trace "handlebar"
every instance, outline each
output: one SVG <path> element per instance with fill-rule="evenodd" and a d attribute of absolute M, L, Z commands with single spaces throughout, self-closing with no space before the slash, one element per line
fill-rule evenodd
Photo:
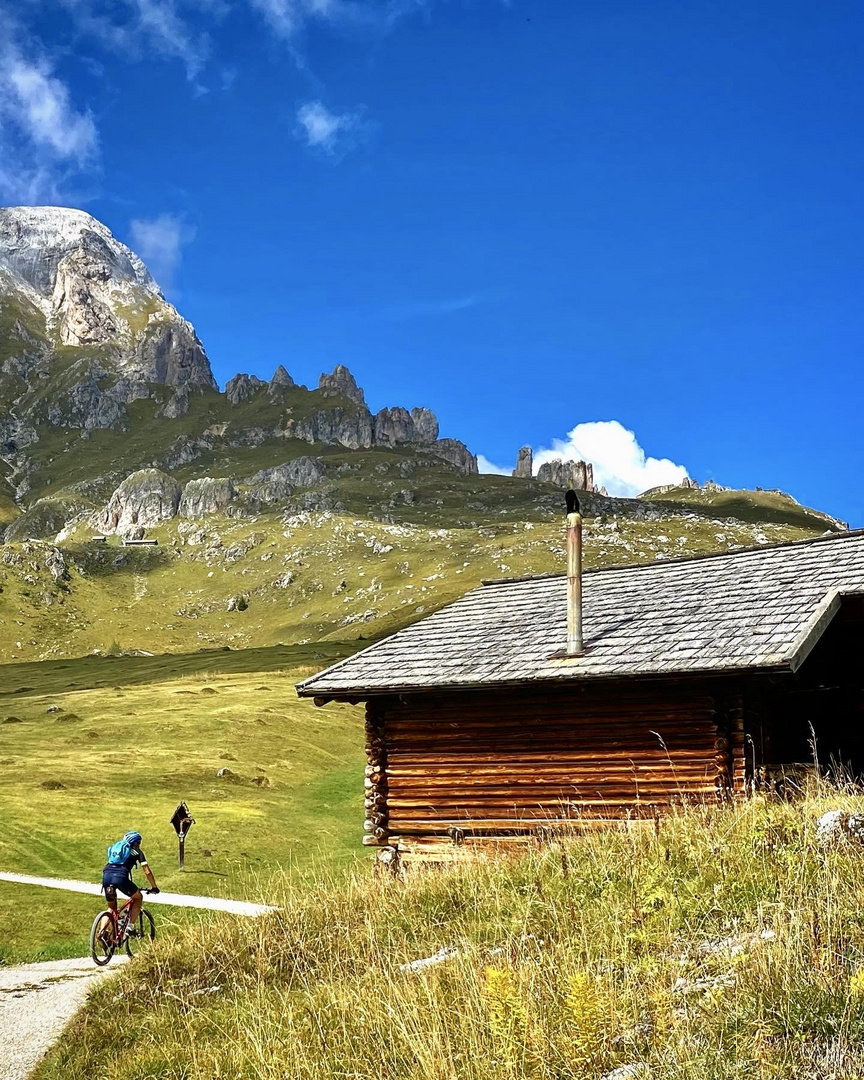
<path fill-rule="evenodd" d="M 161 890 L 157 887 L 152 887 L 144 890 L 146 894 L 158 894 Z"/>

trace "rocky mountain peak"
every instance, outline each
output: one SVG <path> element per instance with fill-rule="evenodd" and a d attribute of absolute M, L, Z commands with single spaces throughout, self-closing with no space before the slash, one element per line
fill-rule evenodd
<path fill-rule="evenodd" d="M 141 291 L 152 297 L 162 297 L 161 291 L 140 258 L 112 235 L 109 229 L 86 212 L 71 208 L 49 207 L 13 207 L 0 209 L 0 264 L 44 302 L 56 307 L 58 284 L 64 294 L 63 280 L 77 275 L 103 286 L 112 285 L 121 290 Z"/>
<path fill-rule="evenodd" d="M 345 365 L 337 364 L 331 374 L 322 373 L 319 379 L 318 388 L 327 396 L 342 396 L 358 405 L 365 405 L 365 398 L 363 390 L 358 387 L 353 375 Z"/>
<path fill-rule="evenodd" d="M 272 392 L 280 388 L 287 389 L 297 386 L 294 380 L 282 364 L 279 364 L 275 370 L 273 375 L 268 385 L 268 391 Z"/>

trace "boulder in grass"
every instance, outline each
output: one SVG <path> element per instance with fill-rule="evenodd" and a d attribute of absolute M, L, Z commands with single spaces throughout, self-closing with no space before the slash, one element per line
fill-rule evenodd
<path fill-rule="evenodd" d="M 835 809 L 822 814 L 816 823 L 816 838 L 818 843 L 826 845 L 845 839 L 852 839 L 864 845 L 864 814 L 851 812 L 841 809 Z"/>

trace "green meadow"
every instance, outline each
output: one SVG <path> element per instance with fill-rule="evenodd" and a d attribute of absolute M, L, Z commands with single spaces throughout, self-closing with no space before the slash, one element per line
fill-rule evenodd
<path fill-rule="evenodd" d="M 149 949 L 111 984 L 101 986 L 36 1073 L 37 1080 L 286 1080 L 598 1080 L 621 1068 L 620 1080 L 853 1080 L 864 1075 L 864 859 L 856 841 L 826 846 L 816 840 L 815 821 L 829 806 L 861 811 L 861 795 L 815 784 L 805 799 L 789 804 L 758 798 L 674 811 L 648 830 L 612 830 L 543 844 L 519 856 L 397 876 L 371 874 L 363 867 L 322 878 L 276 882 L 281 910 L 257 920 L 216 918 L 206 927 L 188 925 Z M 435 955 L 440 961 L 412 971 L 405 964 Z"/>
<path fill-rule="evenodd" d="M 361 855 L 363 772 L 362 709 L 333 705 L 323 710 L 295 697 L 294 682 L 357 646 L 332 644 L 156 657 L 95 657 L 72 661 L 7 665 L 0 670 L 0 772 L 3 827 L 0 831 L 0 870 L 99 881 L 107 845 L 131 827 L 142 831 L 145 851 L 162 888 L 172 891 L 266 900 L 273 872 L 308 872 L 310 865 L 345 865 Z M 85 954 L 90 922 L 99 902 L 92 897 L 0 882 L 0 962 Z M 185 870 L 178 870 L 177 840 L 168 820 L 180 800 L 186 800 L 196 821 L 187 841 Z M 156 915 L 164 927 L 194 918 L 159 906 Z"/>

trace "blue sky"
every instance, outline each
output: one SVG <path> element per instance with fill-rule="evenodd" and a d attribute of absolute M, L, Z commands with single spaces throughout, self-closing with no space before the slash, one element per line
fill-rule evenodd
<path fill-rule="evenodd" d="M 511 468 L 520 444 L 548 448 L 571 432 L 638 484 L 640 452 L 677 463 L 699 480 L 786 489 L 803 501 L 864 526 L 861 401 L 864 137 L 862 133 L 864 12 L 853 2 L 651 3 L 544 0 L 64 0 L 0 0 L 0 202 L 81 205 L 139 251 L 203 339 L 220 383 L 240 369 L 267 377 L 279 362 L 308 385 L 340 361 L 354 371 L 372 406 L 427 404 L 439 414 L 443 434 L 461 438 L 490 461 Z"/>

